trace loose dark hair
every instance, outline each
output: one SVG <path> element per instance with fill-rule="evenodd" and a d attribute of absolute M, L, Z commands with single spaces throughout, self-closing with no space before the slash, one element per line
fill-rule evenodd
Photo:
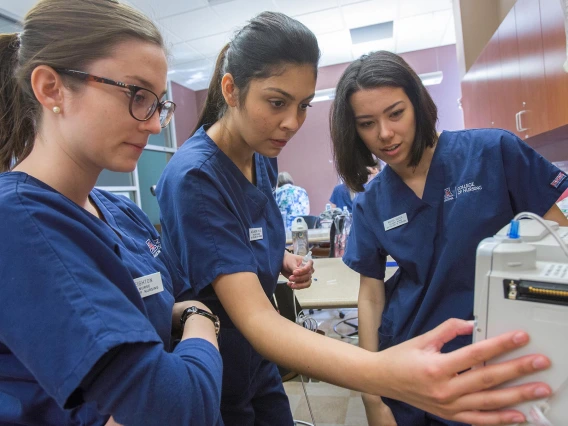
<path fill-rule="evenodd" d="M 94 61 L 109 56 L 116 45 L 124 41 L 133 39 L 153 43 L 165 49 L 163 38 L 151 20 L 133 8 L 120 3 L 116 0 L 42 0 L 28 12 L 23 23 L 23 31 L 18 34 L 0 34 L 0 172 L 10 170 L 12 164 L 18 164 L 30 154 L 41 118 L 41 106 L 35 97 L 31 85 L 31 74 L 38 65 L 47 65 L 55 68 L 82 69 Z M 73 88 L 69 80 L 68 87 Z"/>
<path fill-rule="evenodd" d="M 438 118 L 437 113 L 437 108 L 427 90 L 416 73 L 399 55 L 386 51 L 379 51 L 364 56 L 350 64 L 341 77 L 336 89 L 336 95 L 330 113 L 330 129 L 332 140 L 336 170 L 347 186 L 353 190 L 360 192 L 364 190 L 363 184 L 367 182 L 368 176 L 367 167 L 376 167 L 376 161 L 357 133 L 354 115 L 350 102 L 352 94 L 360 90 L 387 87 L 402 88 L 414 107 L 416 126 L 416 132 L 410 155 L 409 167 L 416 167 L 421 160 L 426 147 L 433 147 L 437 139 L 436 124 Z"/>
<path fill-rule="evenodd" d="M 213 76 L 211 80 L 206 100 L 194 132 L 205 124 L 212 124 L 222 118 L 228 107 L 222 93 L 221 83 L 223 76 L 227 73 L 231 73 L 235 85 L 239 90 L 238 104 L 243 106 L 251 79 L 263 79 L 284 72 L 286 65 L 293 64 L 302 65 L 306 64 L 312 65 L 316 76 L 320 53 L 316 37 L 308 28 L 298 21 L 281 13 L 273 12 L 262 12 L 254 18 L 233 37 L 232 41 L 223 48 L 218 56 Z"/>

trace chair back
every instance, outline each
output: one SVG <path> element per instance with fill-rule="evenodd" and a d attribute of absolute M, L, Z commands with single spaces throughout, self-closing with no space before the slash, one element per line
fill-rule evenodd
<path fill-rule="evenodd" d="M 320 225 L 320 220 L 319 216 L 307 215 L 302 215 L 300 216 L 295 216 L 298 217 L 302 217 L 306 223 L 308 227 L 308 229 L 314 229 L 319 227 Z"/>

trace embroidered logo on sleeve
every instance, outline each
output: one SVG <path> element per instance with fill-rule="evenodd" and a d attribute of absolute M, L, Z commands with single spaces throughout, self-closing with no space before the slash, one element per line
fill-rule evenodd
<path fill-rule="evenodd" d="M 550 184 L 552 186 L 556 188 L 558 188 L 561 183 L 565 180 L 567 176 L 562 172 L 560 172 L 556 177 Z"/>
<path fill-rule="evenodd" d="M 161 250 L 161 243 L 160 238 L 159 238 L 152 240 L 150 239 L 146 240 L 146 244 L 150 250 L 151 254 L 155 257 L 156 257 L 160 254 Z"/>
<path fill-rule="evenodd" d="M 444 191 L 444 202 L 445 202 L 449 201 L 454 200 L 454 196 L 451 190 L 451 188 L 446 188 Z"/>

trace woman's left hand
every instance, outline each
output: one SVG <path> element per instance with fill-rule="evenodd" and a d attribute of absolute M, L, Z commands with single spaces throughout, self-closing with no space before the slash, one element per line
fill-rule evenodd
<path fill-rule="evenodd" d="M 312 279 L 312 274 L 314 273 L 313 262 L 311 259 L 305 266 L 300 267 L 303 257 L 301 256 L 292 254 L 286 251 L 284 256 L 281 273 L 285 277 L 289 280 L 288 286 L 293 289 L 302 289 L 307 288 L 311 285 Z"/>

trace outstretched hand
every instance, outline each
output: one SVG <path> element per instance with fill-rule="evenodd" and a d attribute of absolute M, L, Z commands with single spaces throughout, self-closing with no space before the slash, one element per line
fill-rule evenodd
<path fill-rule="evenodd" d="M 446 354 L 440 352 L 443 345 L 459 335 L 471 334 L 474 325 L 470 322 L 452 319 L 445 322 L 430 332 L 378 353 L 380 359 L 378 365 L 386 370 L 382 375 L 385 396 L 402 401 L 446 419 L 477 425 L 488 425 L 521 423 L 525 421 L 524 415 L 517 411 L 503 408 L 513 406 L 524 401 L 543 398 L 551 394 L 551 388 L 543 383 L 531 383 L 500 389 L 491 389 L 501 384 L 520 377 L 550 367 L 550 361 L 544 355 L 529 355 L 496 364 L 481 366 L 486 361 L 527 344 L 529 340 L 528 334 L 521 331 L 510 332 L 487 340 L 476 343 Z M 474 365 L 480 368 L 471 369 Z"/>

